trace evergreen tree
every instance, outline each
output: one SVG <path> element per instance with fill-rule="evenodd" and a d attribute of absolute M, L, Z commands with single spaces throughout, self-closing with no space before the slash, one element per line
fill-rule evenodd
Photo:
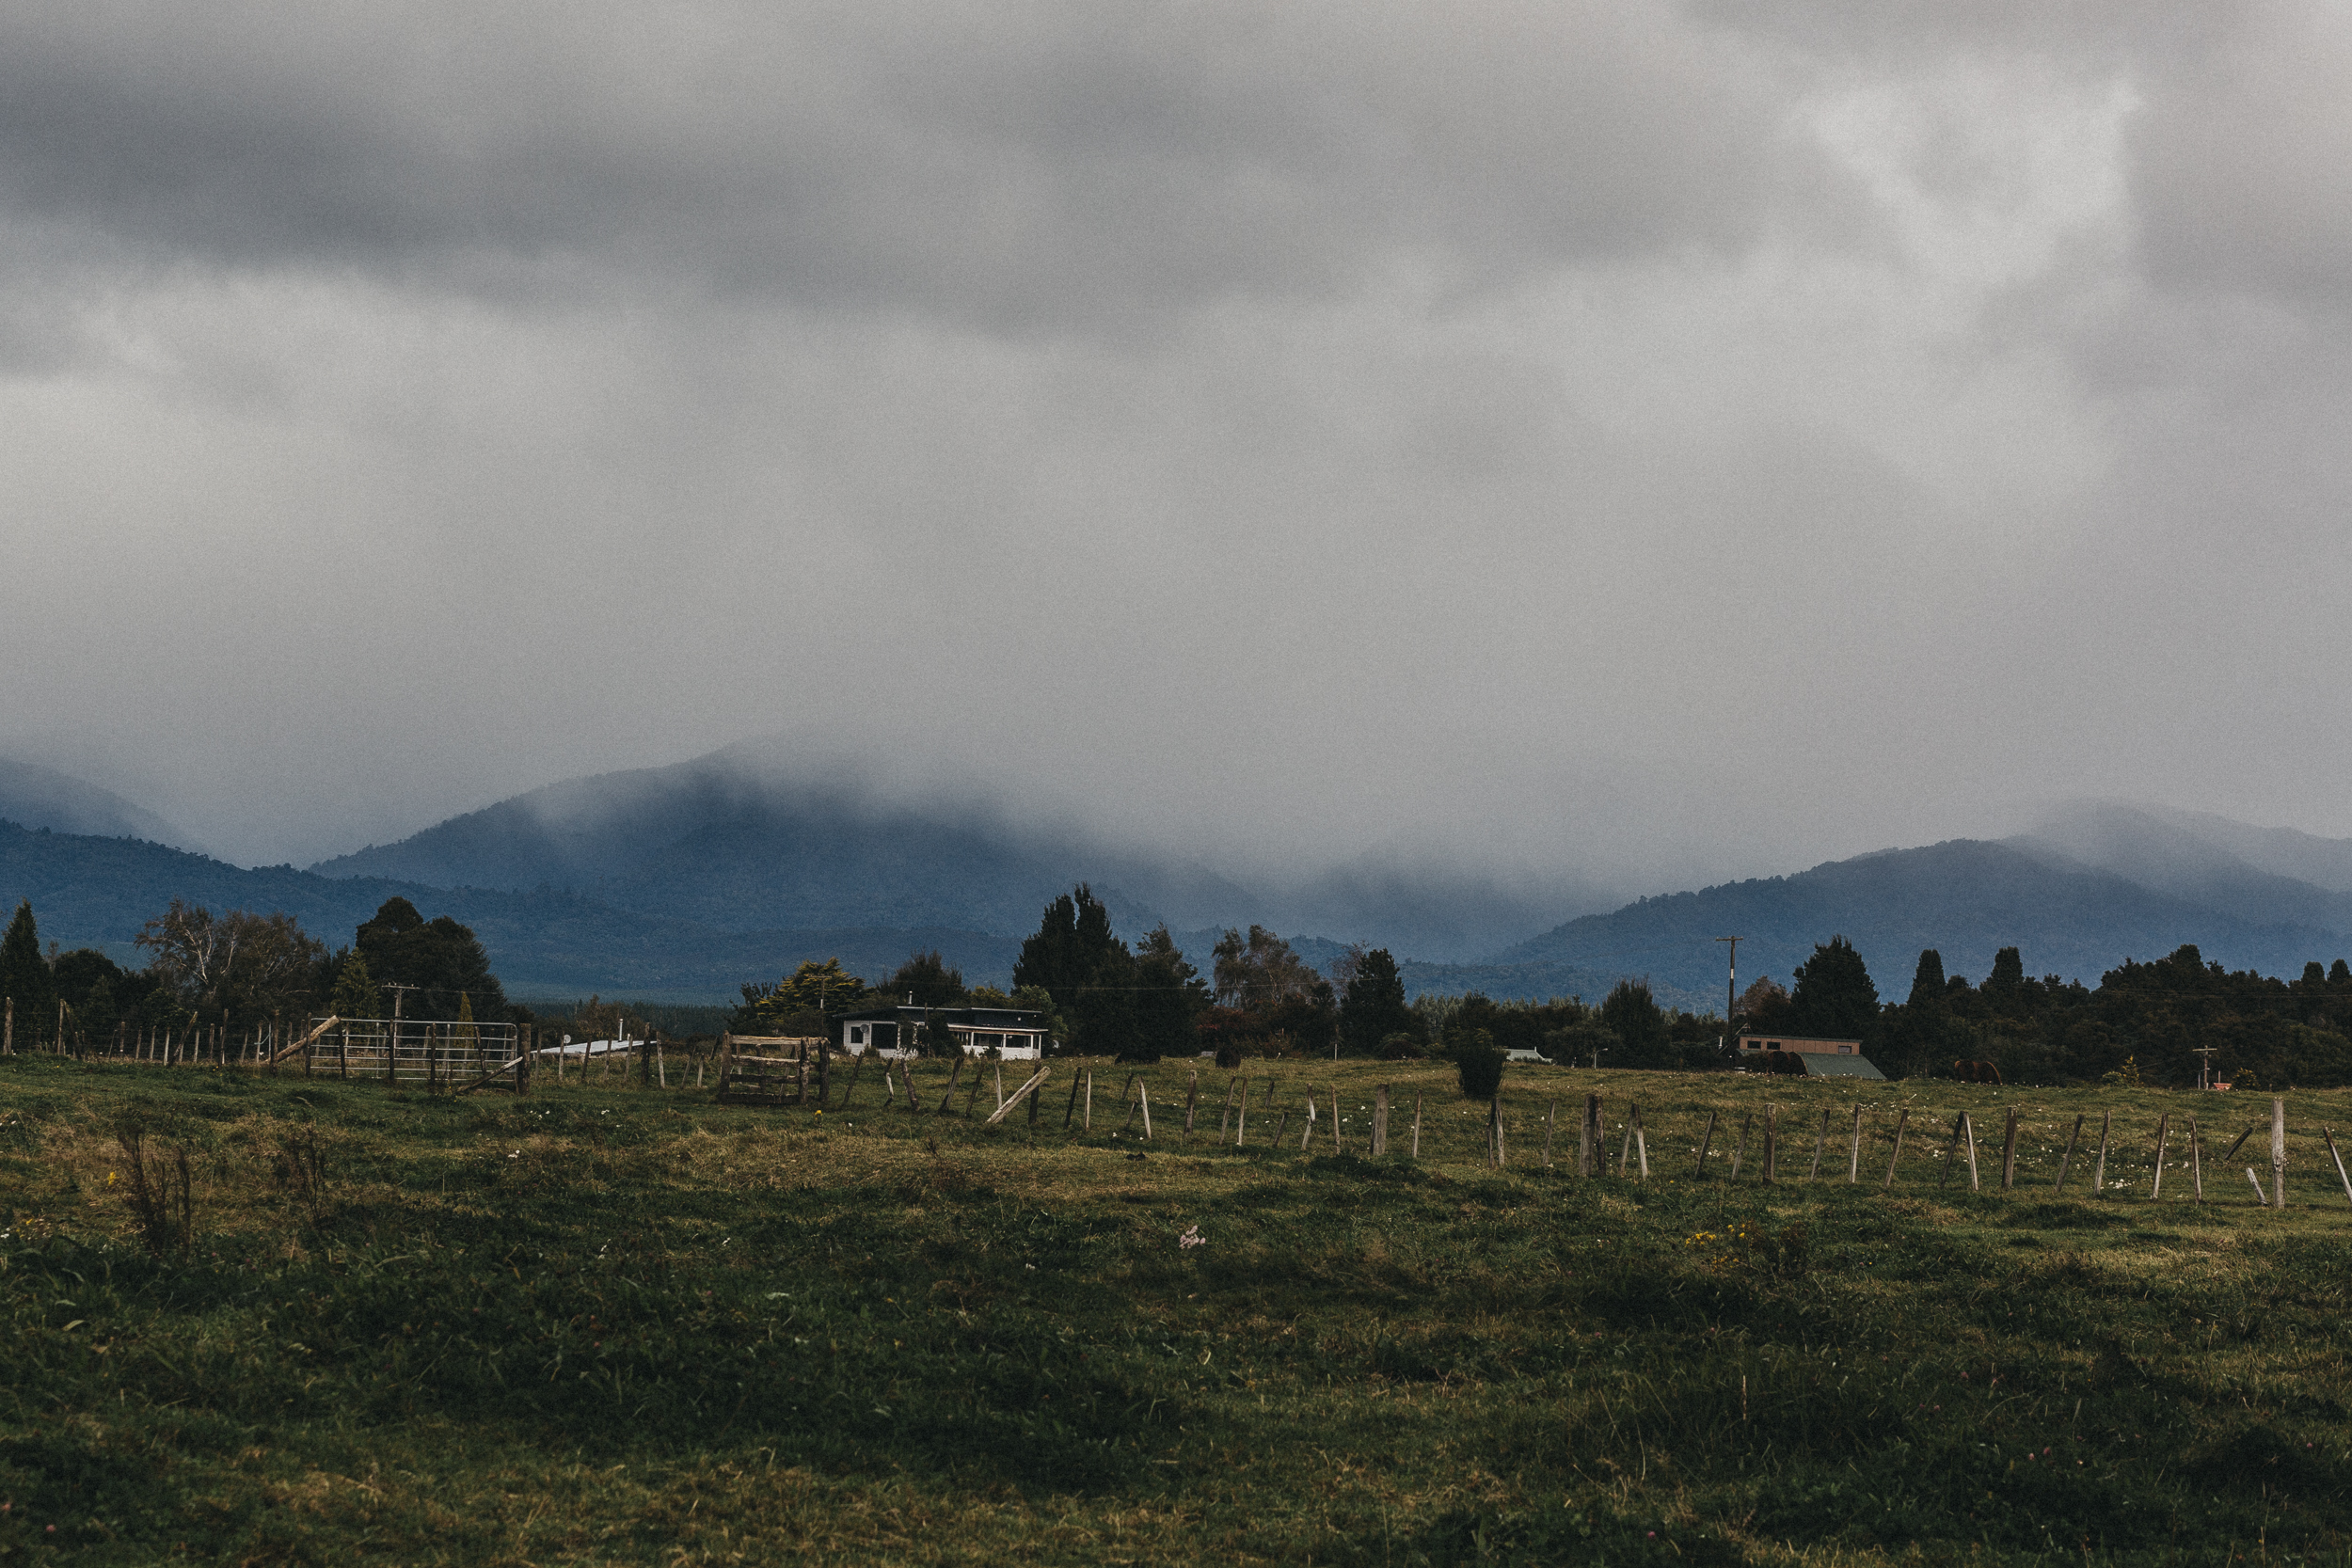
<path fill-rule="evenodd" d="M 490 971 L 485 950 L 470 929 L 445 914 L 427 923 L 407 899 L 396 896 L 383 903 L 375 916 L 357 928 L 355 946 L 364 955 L 378 984 L 402 984 L 420 988 L 409 1000 L 407 1017 L 453 1019 L 461 994 L 484 996 L 483 1007 L 491 1017 L 505 1019 L 508 1009 L 501 987 Z"/>
<path fill-rule="evenodd" d="M 13 1001 L 20 1029 L 38 1025 L 55 1006 L 54 978 L 41 955 L 35 917 L 28 900 L 22 900 L 0 943 L 0 994 Z"/>
<path fill-rule="evenodd" d="M 1674 1054 L 1668 1039 L 1665 1020 L 1646 981 L 1620 980 L 1599 1008 L 1601 1022 L 1618 1041 L 1618 1055 L 1613 1065 L 1623 1067 L 1654 1068 L 1671 1065 Z"/>
<path fill-rule="evenodd" d="M 1042 986 L 1054 998 L 1057 1007 L 1073 1008 L 1082 987 L 1094 983 L 1098 970 L 1130 957 L 1125 945 L 1114 938 L 1107 909 L 1094 897 L 1088 884 L 1081 883 L 1072 895 L 1061 895 L 1045 909 L 1039 930 L 1025 941 L 1013 971 L 1014 987 Z"/>
<path fill-rule="evenodd" d="M 345 1020 L 384 1018 L 386 1014 L 382 994 L 372 978 L 364 956 L 355 949 L 347 949 L 338 972 L 335 986 L 327 1005 L 328 1013 Z"/>
<path fill-rule="evenodd" d="M 2002 1002 L 2014 1001 L 2024 988 L 2025 976 L 2020 949 L 2014 946 L 2000 948 L 1994 958 L 1991 973 L 1980 989 L 1980 995 Z"/>
<path fill-rule="evenodd" d="M 947 966 L 938 950 L 913 954 L 881 988 L 889 1003 L 931 1007 L 952 1007 L 964 1006 L 970 997 L 960 971 Z M 834 1005 L 840 1006 L 853 993 L 834 992 Z"/>
<path fill-rule="evenodd" d="M 1404 986 L 1394 959 L 1387 949 L 1374 949 L 1361 956 L 1340 1006 L 1339 1027 L 1343 1048 L 1353 1054 L 1378 1055 L 1385 1037 L 1397 1033 L 1410 1034 L 1417 1040 L 1427 1038 L 1420 1021 L 1406 1001 Z"/>
<path fill-rule="evenodd" d="M 1839 934 L 1825 944 L 1817 945 L 1812 958 L 1794 971 L 1795 986 L 1791 996 L 1792 1032 L 1811 1037 L 1863 1038 L 1878 1022 L 1878 995 L 1861 955 Z"/>
<path fill-rule="evenodd" d="M 1133 1033 L 1116 1047 L 1120 1059 L 1152 1061 L 1170 1055 L 1189 1055 L 1198 1048 L 1197 1017 L 1209 1004 L 1208 990 L 1163 924 L 1146 937 L 1135 954 L 1133 965 Z"/>
<path fill-rule="evenodd" d="M 1931 1008 L 1943 1002 L 1947 987 L 1947 981 L 1939 950 L 1928 947 L 1920 954 L 1908 1001 L 1909 1006 Z"/>

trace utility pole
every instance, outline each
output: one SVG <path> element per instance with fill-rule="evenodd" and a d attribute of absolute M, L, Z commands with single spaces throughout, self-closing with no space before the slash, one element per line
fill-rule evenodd
<path fill-rule="evenodd" d="M 1737 1001 L 1736 970 L 1736 954 L 1738 942 L 1746 939 L 1740 935 L 1713 938 L 1717 942 L 1728 944 L 1727 960 L 1727 999 L 1724 1019 L 1725 1035 L 1719 1037 L 1719 1050 L 1726 1050 Z"/>

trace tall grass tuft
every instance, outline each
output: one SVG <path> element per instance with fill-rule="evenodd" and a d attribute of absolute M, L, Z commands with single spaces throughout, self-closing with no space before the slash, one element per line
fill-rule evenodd
<path fill-rule="evenodd" d="M 133 1217 L 148 1250 L 160 1259 L 188 1254 L 194 1236 L 192 1176 L 185 1145 L 175 1145 L 167 1157 L 159 1150 L 150 1156 L 143 1129 L 128 1121 L 118 1128 L 116 1136 L 124 1159 Z"/>

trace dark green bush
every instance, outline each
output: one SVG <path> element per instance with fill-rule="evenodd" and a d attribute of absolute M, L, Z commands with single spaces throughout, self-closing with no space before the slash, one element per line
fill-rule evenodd
<path fill-rule="evenodd" d="M 1472 1098 L 1488 1100 L 1498 1092 L 1503 1073 L 1506 1056 L 1486 1030 L 1481 1029 L 1448 1031 L 1447 1042 L 1455 1064 L 1463 1094 Z"/>

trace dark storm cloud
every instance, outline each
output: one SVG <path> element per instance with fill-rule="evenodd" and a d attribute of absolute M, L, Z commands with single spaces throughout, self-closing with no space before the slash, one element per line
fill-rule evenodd
<path fill-rule="evenodd" d="M 1400 254 L 1427 258 L 1480 282 L 1566 261 L 1744 241 L 1764 214 L 1778 138 L 1771 103 L 1734 53 L 1648 6 L 1565 14 L 1532 8 L 917 6 L 783 8 L 74 8 L 0 22 L 0 191 L 16 213 L 79 225 L 134 250 L 255 265 L 355 266 L 496 286 L 531 268 L 531 287 L 561 289 L 571 268 L 1050 332 L 1241 290 L 1311 295 L 1346 287 Z"/>
<path fill-rule="evenodd" d="M 0 16 L 0 752 L 83 772 L 249 859 L 325 856 L 567 774 L 660 763 L 774 731 L 806 768 L 847 760 L 886 791 L 989 797 L 1238 864 L 1470 866 L 1524 883 L 1640 892 L 2003 826 L 2016 799 L 2127 794 L 2344 833 L 2352 818 L 2315 783 L 2352 766 L 2337 710 L 2352 376 L 2344 309 L 2345 24 L 2324 6 L 724 6 L 22 7 Z"/>

